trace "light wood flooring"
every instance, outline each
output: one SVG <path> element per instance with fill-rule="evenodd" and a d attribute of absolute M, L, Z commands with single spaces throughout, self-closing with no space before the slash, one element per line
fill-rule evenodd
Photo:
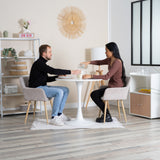
<path fill-rule="evenodd" d="M 33 120 L 33 116 L 31 113 L 29 116 L 29 122 L 24 126 L 24 119 L 25 115 L 7 116 L 0 120 L 0 160 L 67 160 L 160 160 L 160 119 L 156 119 L 152 120 L 129 115 L 127 111 L 127 117 L 128 121 L 126 124 L 123 118 L 123 116 L 121 121 L 125 128 L 96 129 L 85 129 L 63 130 L 37 130 L 35 131 L 29 130 Z M 86 112 L 84 108 L 83 110 L 84 117 L 96 117 L 98 115 L 98 111 L 96 107 L 89 107 Z M 75 118 L 77 109 L 65 109 L 63 113 Z M 117 109 L 115 106 L 111 106 L 111 110 L 112 116 L 118 117 Z M 35 117 L 44 118 L 44 114 L 37 114 Z"/>

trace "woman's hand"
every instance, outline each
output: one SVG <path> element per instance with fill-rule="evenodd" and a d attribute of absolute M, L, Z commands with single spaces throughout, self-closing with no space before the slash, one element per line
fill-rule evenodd
<path fill-rule="evenodd" d="M 86 74 L 81 77 L 84 79 L 90 79 L 92 76 L 88 74 Z"/>
<path fill-rule="evenodd" d="M 89 63 L 90 65 L 90 61 L 86 61 L 88 62 L 81 62 L 80 65 L 85 66 L 82 68 L 87 68 L 88 66 Z"/>
<path fill-rule="evenodd" d="M 81 70 L 71 70 L 71 74 L 72 74 L 76 75 L 81 74 Z"/>

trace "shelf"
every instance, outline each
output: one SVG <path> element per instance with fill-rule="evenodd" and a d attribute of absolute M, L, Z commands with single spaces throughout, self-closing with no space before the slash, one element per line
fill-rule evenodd
<path fill-rule="evenodd" d="M 8 115 L 13 115 L 22 114 L 26 114 L 26 111 L 17 110 L 13 110 L 11 111 L 3 111 L 3 116 Z M 40 113 L 40 109 L 39 111 L 37 108 L 36 113 Z M 29 113 L 33 113 L 33 109 L 32 111 L 29 111 Z M 1 113 L 0 112 L 0 114 L 1 114 Z"/>
<path fill-rule="evenodd" d="M 34 59 L 38 57 L 36 57 L 16 57 L 19 59 Z M 7 60 L 8 59 L 14 59 L 14 57 L 1 57 L 1 59 Z"/>
<path fill-rule="evenodd" d="M 11 41 L 15 41 L 13 40 L 18 41 L 28 41 L 41 40 L 38 38 L 0 38 L 0 40 L 4 41 L 8 41 L 6 40 Z"/>
<path fill-rule="evenodd" d="M 19 73 L 16 73 L 16 75 L 10 75 L 9 68 L 5 67 L 3 63 L 13 61 L 15 60 L 15 58 L 11 56 L 12 57 L 5 57 L 1 55 L 0 54 L 0 59 L 1 63 L 0 68 L 0 72 L 5 71 L 5 73 L 0 73 L 0 78 L 1 84 L 0 92 L 1 92 L 0 96 L 1 100 L 0 108 L 1 112 L 0 111 L 1 117 L 2 119 L 3 115 L 5 115 L 22 114 L 26 113 L 26 109 L 25 112 L 23 109 L 23 111 L 16 107 L 18 103 L 22 103 L 20 99 L 25 95 L 22 93 L 22 88 L 21 86 L 17 86 L 21 88 L 18 93 L 6 94 L 3 93 L 3 89 L 2 86 L 4 85 L 5 81 L 12 81 L 17 84 L 17 80 L 19 83 L 19 77 L 27 77 L 29 76 L 29 72 L 24 75 L 17 75 Z M 37 56 L 36 56 L 38 52 L 37 49 L 39 48 L 40 44 L 40 39 L 38 38 L 15 38 L 9 37 L 11 38 L 0 38 L 0 51 L 2 51 L 5 46 L 14 45 L 19 46 L 18 44 L 22 43 L 19 48 L 24 46 L 28 46 L 27 48 L 31 50 L 33 52 L 30 57 L 29 55 L 28 58 L 25 54 L 24 56 L 20 55 L 17 57 L 19 61 L 20 60 L 24 60 L 30 63 L 29 65 L 28 63 L 29 69 L 27 66 L 27 71 L 29 71 L 32 63 L 39 57 Z M 7 100 L 8 102 L 11 98 L 11 102 L 7 104 Z M 30 111 L 30 113 L 33 113 L 33 111 Z M 15 98 L 16 100 L 18 102 L 15 102 Z"/>
<path fill-rule="evenodd" d="M 3 94 L 1 95 L 5 97 L 10 96 L 22 96 L 24 94 L 20 92 L 18 93 L 7 94 Z"/>
<path fill-rule="evenodd" d="M 130 90 L 130 114 L 137 115 L 144 117 L 153 118 L 159 118 L 160 116 L 160 109 L 159 105 L 160 95 L 160 83 L 159 78 L 160 80 L 160 75 L 159 73 L 141 74 L 134 73 L 130 73 L 131 77 Z M 141 89 L 148 89 L 143 92 L 137 92 Z M 144 92 L 146 91 L 146 93 Z M 149 92 L 150 90 L 150 94 Z"/>
<path fill-rule="evenodd" d="M 142 74 L 144 73 L 133 72 L 129 74 L 132 76 L 139 76 L 144 77 L 142 76 L 146 77 L 150 77 L 152 75 L 150 74 L 145 74 L 147 73 Z"/>
<path fill-rule="evenodd" d="M 10 75 L 5 75 L 1 77 L 4 78 L 13 78 L 24 77 L 28 77 L 30 75 L 12 75 L 14 76 Z"/>
<path fill-rule="evenodd" d="M 129 92 L 131 93 L 144 95 L 152 95 L 149 93 L 144 93 L 136 91 L 131 91 L 133 92 Z"/>

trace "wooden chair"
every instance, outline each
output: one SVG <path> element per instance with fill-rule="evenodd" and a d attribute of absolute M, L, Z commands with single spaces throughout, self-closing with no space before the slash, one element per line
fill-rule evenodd
<path fill-rule="evenodd" d="M 127 99 L 127 96 L 129 91 L 130 81 L 130 77 L 126 77 L 126 85 L 125 87 L 109 88 L 106 89 L 102 98 L 102 100 L 103 100 L 105 104 L 104 115 L 104 122 L 105 124 L 106 114 L 107 107 L 110 111 L 109 102 L 109 100 L 117 100 L 118 111 L 119 113 L 119 118 L 121 118 L 120 110 L 119 101 L 121 101 L 122 108 L 124 116 L 125 122 L 127 122 L 127 120 L 124 106 L 123 101 L 123 100 Z M 99 118 L 101 114 L 101 110 L 99 110 Z"/>
<path fill-rule="evenodd" d="M 44 103 L 45 110 L 46 120 L 48 124 L 48 116 L 46 104 L 47 101 L 50 101 L 51 107 L 53 106 L 52 101 L 52 100 L 47 98 L 45 93 L 43 89 L 39 88 L 30 88 L 28 87 L 28 83 L 29 77 L 20 77 L 20 83 L 23 89 L 24 98 L 27 102 L 28 100 L 28 106 L 25 118 L 25 125 L 27 121 L 27 120 L 30 107 L 32 101 L 34 101 L 34 105 L 33 116 L 35 117 L 36 106 L 36 102 L 39 101 L 43 101 Z"/>

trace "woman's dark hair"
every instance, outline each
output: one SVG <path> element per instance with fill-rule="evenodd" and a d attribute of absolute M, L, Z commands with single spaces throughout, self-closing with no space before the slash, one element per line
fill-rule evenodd
<path fill-rule="evenodd" d="M 39 56 L 42 56 L 43 52 L 47 52 L 47 48 L 49 47 L 50 48 L 52 47 L 46 44 L 43 45 L 42 44 L 39 48 Z"/>
<path fill-rule="evenodd" d="M 125 70 L 122 59 L 121 59 L 118 47 L 116 43 L 112 42 L 108 43 L 105 45 L 108 50 L 112 52 L 114 57 L 120 59 L 122 63 L 122 77 L 121 77 L 125 87 L 126 85 L 126 79 Z"/>

